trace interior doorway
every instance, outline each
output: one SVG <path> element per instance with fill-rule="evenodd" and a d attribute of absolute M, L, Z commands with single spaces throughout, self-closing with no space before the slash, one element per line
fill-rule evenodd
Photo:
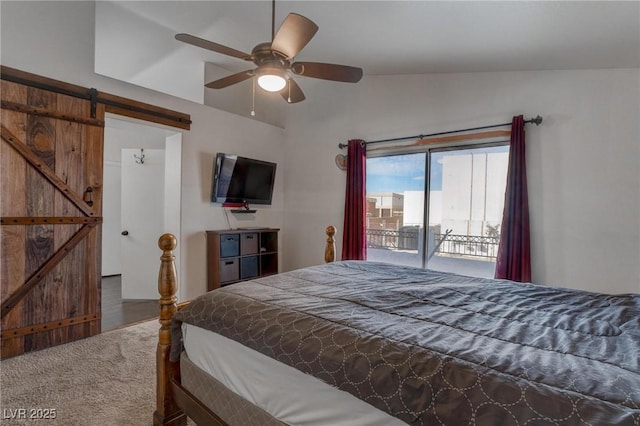
<path fill-rule="evenodd" d="M 180 238 L 180 189 L 182 132 L 114 115 L 107 115 L 105 127 L 104 182 L 102 249 L 102 259 L 103 331 L 157 316 L 158 237 L 165 232 L 170 232 Z M 180 257 L 176 252 L 176 265 Z"/>

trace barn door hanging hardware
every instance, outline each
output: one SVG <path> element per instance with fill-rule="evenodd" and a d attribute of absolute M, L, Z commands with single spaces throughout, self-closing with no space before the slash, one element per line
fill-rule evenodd
<path fill-rule="evenodd" d="M 96 118 L 97 110 L 97 103 L 98 93 L 97 89 L 93 88 L 89 89 L 90 110 L 90 114 L 91 118 Z"/>
<path fill-rule="evenodd" d="M 144 152 L 144 151 L 141 147 L 140 151 L 140 155 L 133 154 L 133 156 L 135 159 L 136 164 L 144 164 L 144 159 L 145 157 Z"/>

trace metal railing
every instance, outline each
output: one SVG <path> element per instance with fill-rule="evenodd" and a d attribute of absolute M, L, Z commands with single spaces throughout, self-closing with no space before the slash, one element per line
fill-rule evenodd
<path fill-rule="evenodd" d="M 375 248 L 383 248 L 401 250 L 418 250 L 419 244 L 419 229 L 401 230 L 371 229 L 367 229 L 366 232 L 368 247 Z"/>
<path fill-rule="evenodd" d="M 499 237 L 479 236 L 470 236 L 458 234 L 439 234 L 432 234 L 433 240 L 430 241 L 433 247 L 438 247 L 434 254 L 443 254 L 480 257 L 492 259 L 496 258 L 499 241 Z M 422 247 L 421 238 L 421 228 L 411 228 L 402 230 L 366 229 L 367 243 L 368 247 L 373 248 L 381 248 L 395 250 L 418 250 Z"/>
<path fill-rule="evenodd" d="M 436 253 L 479 257 L 496 259 L 499 242 L 499 237 L 477 236 L 471 236 L 455 234 L 449 234 L 440 245 Z M 444 234 L 435 234 L 435 241 L 437 245 L 441 241 Z"/>

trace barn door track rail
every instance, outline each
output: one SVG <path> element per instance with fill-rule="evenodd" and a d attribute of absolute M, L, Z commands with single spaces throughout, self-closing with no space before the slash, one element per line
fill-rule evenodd
<path fill-rule="evenodd" d="M 107 112 L 144 120 L 190 131 L 191 120 L 190 115 L 164 108 L 132 100 L 100 91 L 94 88 L 88 89 L 83 87 L 46 78 L 5 66 L 0 66 L 0 78 L 4 80 L 25 85 L 90 101 L 90 118 L 85 118 L 53 113 L 29 106 L 7 102 L 3 102 L 2 108 L 31 113 L 37 115 L 41 115 L 79 123 L 104 127 L 104 121 L 96 119 L 97 109 L 97 104 L 104 104 Z"/>

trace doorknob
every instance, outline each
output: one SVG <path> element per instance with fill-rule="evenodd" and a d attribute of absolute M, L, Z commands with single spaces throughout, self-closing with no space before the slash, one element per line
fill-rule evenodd
<path fill-rule="evenodd" d="M 126 236 L 130 233 L 126 230 L 125 230 L 120 233 L 124 236 Z"/>

